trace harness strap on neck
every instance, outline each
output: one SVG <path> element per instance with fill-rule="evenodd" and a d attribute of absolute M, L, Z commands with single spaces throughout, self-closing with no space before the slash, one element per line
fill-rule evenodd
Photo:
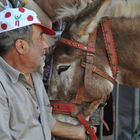
<path fill-rule="evenodd" d="M 107 17 L 103 18 L 103 19 L 101 23 L 102 30 L 104 39 L 105 45 L 109 59 L 110 61 L 109 60 L 112 69 L 113 77 L 116 77 L 119 70 L 118 65 L 117 53 L 114 40 L 111 30 L 109 18 Z"/>

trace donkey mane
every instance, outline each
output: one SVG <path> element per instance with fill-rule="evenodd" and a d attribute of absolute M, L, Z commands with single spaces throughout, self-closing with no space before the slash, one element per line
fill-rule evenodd
<path fill-rule="evenodd" d="M 140 0 L 112 0 L 111 6 L 109 7 L 108 12 L 109 16 L 112 17 L 121 17 L 132 18 L 140 16 Z"/>
<path fill-rule="evenodd" d="M 106 11 L 102 16 L 116 17 L 120 17 L 133 18 L 139 16 L 140 16 L 140 0 L 111 0 L 111 2 L 109 6 Z M 76 18 L 81 11 L 88 5 L 84 0 L 80 0 L 79 2 L 80 3 L 75 5 L 69 6 L 62 6 L 62 8 L 57 10 L 56 12 L 57 14 L 57 18 L 73 17 Z"/>
<path fill-rule="evenodd" d="M 69 18 L 73 17 L 77 17 L 80 12 L 84 9 L 86 8 L 87 4 L 85 1 L 81 0 L 79 1 L 80 2 L 74 5 L 68 6 L 62 5 L 61 7 L 63 8 L 59 9 L 56 10 L 57 16 L 57 17 L 55 18 L 60 19 L 67 17 L 71 17 Z"/>

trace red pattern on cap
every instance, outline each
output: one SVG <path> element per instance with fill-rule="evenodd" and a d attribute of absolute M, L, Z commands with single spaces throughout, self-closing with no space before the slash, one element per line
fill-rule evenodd
<path fill-rule="evenodd" d="M 7 24 L 3 23 L 2 25 L 1 23 L 1 28 L 4 30 L 8 29 L 7 28 Z"/>
<path fill-rule="evenodd" d="M 30 14 L 27 18 L 28 21 L 33 21 L 34 17 L 31 15 Z"/>
<path fill-rule="evenodd" d="M 7 18 L 11 17 L 11 13 L 9 12 L 8 11 L 5 15 L 5 18 Z"/>
<path fill-rule="evenodd" d="M 26 12 L 25 11 L 25 9 L 21 7 L 19 7 L 19 11 L 22 13 Z"/>

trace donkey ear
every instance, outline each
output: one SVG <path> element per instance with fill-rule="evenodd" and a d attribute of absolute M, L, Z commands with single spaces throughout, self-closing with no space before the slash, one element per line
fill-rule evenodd
<path fill-rule="evenodd" d="M 107 9 L 110 7 L 112 0 L 101 0 L 101 4 L 99 9 L 96 14 L 96 17 L 98 21 L 105 15 Z"/>
<path fill-rule="evenodd" d="M 87 29 L 87 34 L 90 33 L 95 29 L 102 18 L 102 17 L 106 16 L 106 12 L 107 10 L 110 6 L 112 0 L 101 0 L 97 2 L 96 6 L 94 6 L 94 8 L 92 12 L 93 12 L 93 14 L 90 18 L 90 21 L 88 25 L 87 26 L 86 31 Z"/>
<path fill-rule="evenodd" d="M 91 33 L 97 26 L 99 22 L 102 18 L 103 17 L 106 15 L 106 12 L 110 5 L 112 0 L 101 0 L 101 4 L 99 9 L 96 14 L 93 18 L 93 21 L 91 21 L 87 28 L 87 33 Z"/>
<path fill-rule="evenodd" d="M 89 34 L 94 31 L 94 30 L 97 26 L 102 17 L 104 16 L 107 9 L 110 5 L 112 0 L 95 0 L 90 4 L 83 10 L 81 12 L 78 16 L 75 23 L 72 26 L 70 30 L 73 37 L 75 39 L 83 43 L 86 43 L 88 38 Z"/>

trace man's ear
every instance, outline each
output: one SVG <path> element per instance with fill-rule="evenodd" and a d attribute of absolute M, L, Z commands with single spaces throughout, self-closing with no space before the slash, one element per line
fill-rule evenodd
<path fill-rule="evenodd" d="M 26 52 L 28 44 L 27 41 L 26 41 L 22 39 L 17 39 L 15 43 L 16 51 L 20 54 L 24 54 Z"/>

